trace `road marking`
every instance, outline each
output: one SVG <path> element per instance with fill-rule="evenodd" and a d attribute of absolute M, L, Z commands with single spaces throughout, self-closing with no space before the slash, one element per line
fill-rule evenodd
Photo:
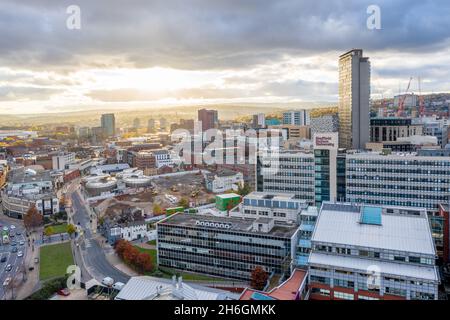
<path fill-rule="evenodd" d="M 92 244 L 90 240 L 88 238 L 87 240 L 86 238 L 85 243 L 86 248 L 88 248 L 92 247 Z"/>

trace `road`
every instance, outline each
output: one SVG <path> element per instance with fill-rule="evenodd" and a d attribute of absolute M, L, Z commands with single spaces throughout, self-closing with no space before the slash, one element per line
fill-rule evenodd
<path fill-rule="evenodd" d="M 101 281 L 104 277 L 110 277 L 117 281 L 125 283 L 129 280 L 130 276 L 127 275 L 120 271 L 110 264 L 105 255 L 104 251 L 96 240 L 93 239 L 93 235 L 91 231 L 91 226 L 89 214 L 78 191 L 75 191 L 70 194 L 72 201 L 72 209 L 74 213 L 72 217 L 74 223 L 82 229 L 83 233 L 80 237 L 81 241 L 80 249 L 83 259 L 85 267 L 88 271 L 97 281 Z"/>
<path fill-rule="evenodd" d="M 11 218 L 7 218 L 0 214 L 0 224 L 2 229 L 6 225 L 9 229 L 13 224 L 16 228 L 14 230 L 15 236 L 11 238 L 11 243 L 6 245 L 0 243 L 0 260 L 4 257 L 6 257 L 6 261 L 2 263 L 0 261 L 0 300 L 5 299 L 11 299 L 10 292 L 6 292 L 6 289 L 3 285 L 4 282 L 8 277 L 12 279 L 16 277 L 20 280 L 23 278 L 19 271 L 21 267 L 24 263 L 27 252 L 27 241 L 25 237 L 25 230 L 19 221 L 15 222 L 11 222 Z M 8 264 L 11 264 L 13 270 L 9 271 L 4 270 Z M 18 252 L 14 254 L 12 251 L 14 247 L 16 247 Z M 22 251 L 23 255 L 22 257 L 18 257 L 18 253 L 20 251 Z M 19 245 L 20 241 L 24 241 L 24 245 Z M 12 246 L 13 241 L 16 245 Z"/>

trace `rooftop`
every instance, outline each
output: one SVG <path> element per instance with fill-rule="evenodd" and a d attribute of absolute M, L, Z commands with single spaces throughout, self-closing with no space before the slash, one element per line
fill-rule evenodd
<path fill-rule="evenodd" d="M 324 203 L 320 211 L 312 238 L 313 241 L 354 246 L 358 247 L 377 248 L 422 254 L 435 255 L 435 249 L 428 220 L 425 209 L 416 209 L 397 207 L 390 207 L 378 208 L 370 206 L 365 206 L 361 207 L 349 204 L 340 204 Z M 390 211 L 401 210 L 404 214 L 388 213 L 388 208 Z M 413 211 L 420 215 L 412 215 Z"/>
<path fill-rule="evenodd" d="M 170 225 L 174 225 L 193 228 L 207 228 L 238 232 L 258 234 L 276 236 L 274 237 L 290 238 L 298 230 L 298 225 L 294 224 L 286 224 L 276 223 L 269 233 L 252 231 L 255 219 L 243 218 L 225 217 L 209 216 L 190 214 L 179 213 L 173 215 L 167 219 L 159 223 L 161 224 Z M 211 225 L 213 226 L 205 226 L 205 223 Z"/>

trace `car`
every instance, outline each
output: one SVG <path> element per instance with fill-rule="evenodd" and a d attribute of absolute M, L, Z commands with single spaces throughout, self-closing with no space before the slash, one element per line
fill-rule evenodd
<path fill-rule="evenodd" d="M 106 277 L 102 280 L 102 284 L 108 287 L 110 287 L 114 284 L 114 280 L 110 277 Z"/>
<path fill-rule="evenodd" d="M 21 234 L 20 230 L 19 232 L 18 230 L 16 233 L 17 236 L 20 236 Z"/>
<path fill-rule="evenodd" d="M 9 231 L 9 228 L 6 226 L 4 226 L 3 229 L 3 231 Z"/>
<path fill-rule="evenodd" d="M 61 289 L 57 291 L 57 294 L 63 296 L 68 296 L 70 295 L 70 291 L 66 288 L 62 289 Z"/>
<path fill-rule="evenodd" d="M 117 282 L 115 283 L 114 283 L 113 287 L 112 285 L 113 289 L 114 289 L 118 291 L 122 290 L 125 285 L 125 284 L 121 282 Z"/>
<path fill-rule="evenodd" d="M 3 283 L 4 288 L 5 287 L 9 285 L 12 279 L 10 278 L 12 277 L 7 277 Z"/>
<path fill-rule="evenodd" d="M 5 263 L 7 261 L 7 257 L 5 256 L 4 256 L 0 259 L 0 263 Z"/>
<path fill-rule="evenodd" d="M 18 251 L 17 247 L 13 247 L 11 251 L 13 253 L 17 253 Z"/>
<path fill-rule="evenodd" d="M 18 257 L 23 257 L 23 252 L 22 251 L 18 251 L 17 256 Z"/>
<path fill-rule="evenodd" d="M 28 269 L 29 271 L 33 271 L 34 269 L 33 265 L 32 267 L 31 265 Z"/>
<path fill-rule="evenodd" d="M 34 263 L 37 264 L 39 263 L 39 258 L 37 257 L 34 258 Z"/>
<path fill-rule="evenodd" d="M 12 246 L 16 246 L 17 245 L 16 241 L 11 241 L 10 245 Z"/>
<path fill-rule="evenodd" d="M 8 264 L 5 269 L 6 272 L 10 272 L 12 269 L 12 265 L 10 264 Z"/>
<path fill-rule="evenodd" d="M 22 239 L 19 243 L 20 246 L 23 246 L 25 243 Z"/>
<path fill-rule="evenodd" d="M 11 225 L 10 228 L 12 230 L 14 230 L 16 228 L 15 225 Z"/>

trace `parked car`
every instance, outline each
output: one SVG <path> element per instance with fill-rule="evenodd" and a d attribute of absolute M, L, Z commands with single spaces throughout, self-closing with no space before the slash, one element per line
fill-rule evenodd
<path fill-rule="evenodd" d="M 4 226 L 3 229 L 3 231 L 9 231 L 9 228 L 6 226 Z"/>
<path fill-rule="evenodd" d="M 121 282 L 117 282 L 115 283 L 114 283 L 113 287 L 112 285 L 113 289 L 114 289 L 118 291 L 122 290 L 125 285 L 125 284 Z"/>
<path fill-rule="evenodd" d="M 11 251 L 13 253 L 17 253 L 18 251 L 17 247 L 13 247 Z"/>
<path fill-rule="evenodd" d="M 18 251 L 17 256 L 18 257 L 23 257 L 23 252 L 22 251 Z"/>
<path fill-rule="evenodd" d="M 68 296 L 70 295 L 70 291 L 66 288 L 62 289 L 61 289 L 57 291 L 57 294 L 63 296 Z"/>
<path fill-rule="evenodd" d="M 10 272 L 12 269 L 12 265 L 10 264 L 8 264 L 5 269 L 6 272 Z"/>
<path fill-rule="evenodd" d="M 16 228 L 15 225 L 11 225 L 10 228 L 12 230 L 14 230 Z"/>
<path fill-rule="evenodd" d="M 31 265 L 28 269 L 29 271 L 33 271 L 34 269 L 33 265 L 32 267 Z"/>
<path fill-rule="evenodd" d="M 19 245 L 22 246 L 26 243 L 22 240 L 22 241 L 19 242 Z"/>
<path fill-rule="evenodd" d="M 11 241 L 10 244 L 12 246 L 16 246 L 17 245 L 16 241 Z"/>
<path fill-rule="evenodd" d="M 7 257 L 5 256 L 4 256 L 0 259 L 0 263 L 5 263 L 7 261 Z"/>
<path fill-rule="evenodd" d="M 34 263 L 37 264 L 39 263 L 39 258 L 37 257 L 34 258 Z"/>

